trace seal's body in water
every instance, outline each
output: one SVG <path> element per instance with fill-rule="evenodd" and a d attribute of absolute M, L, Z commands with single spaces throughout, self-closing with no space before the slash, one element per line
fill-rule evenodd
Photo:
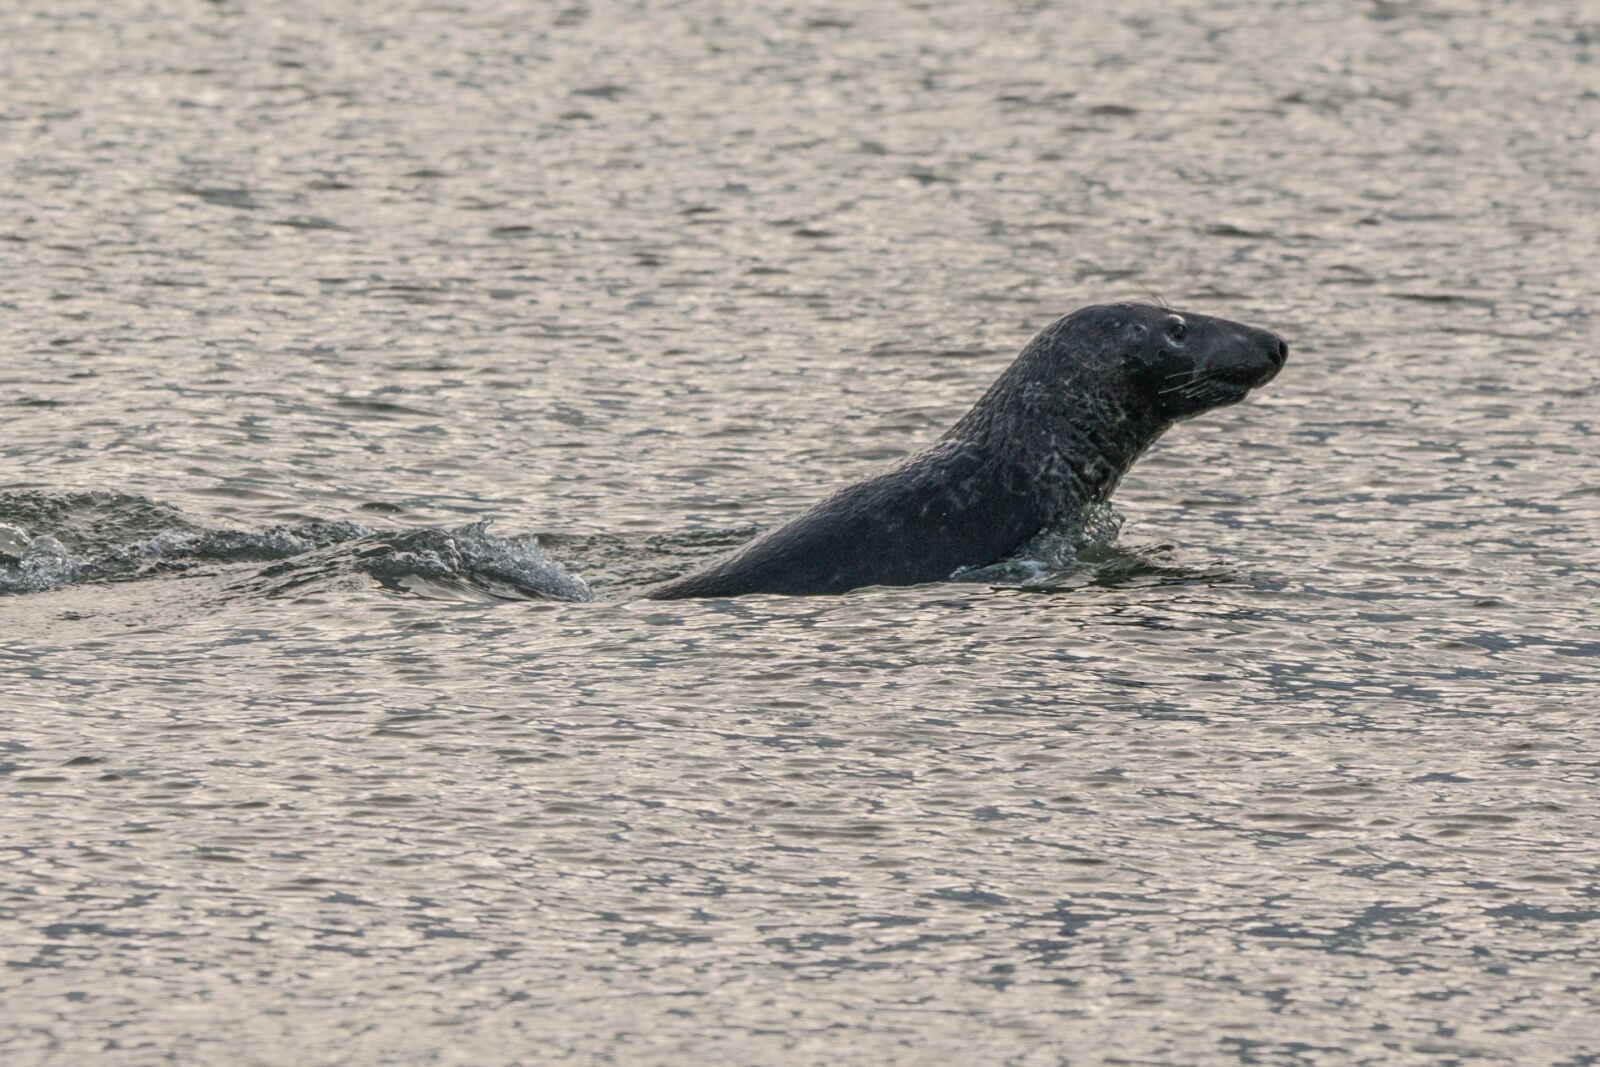
<path fill-rule="evenodd" d="M 1043 530 L 1066 523 L 1090 505 L 1105 501 L 1139 455 L 1176 421 L 1234 402 L 1278 374 L 1287 356 L 1287 345 L 1274 334 L 1230 321 L 1145 305 L 1118 304 L 1083 308 L 1051 324 L 1030 343 L 970 412 L 927 449 L 867 480 L 843 488 L 790 521 L 703 568 L 646 592 L 649 598 L 726 597 L 750 593 L 835 594 L 865 585 L 904 585 L 948 579 L 962 570 L 1000 562 Z"/>

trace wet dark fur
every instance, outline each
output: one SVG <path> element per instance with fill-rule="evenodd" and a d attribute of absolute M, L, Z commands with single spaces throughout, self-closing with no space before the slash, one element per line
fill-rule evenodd
<path fill-rule="evenodd" d="M 1146 305 L 1120 304 L 1083 308 L 1055 322 L 1034 338 L 971 411 L 926 450 L 866 480 L 843 488 L 792 520 L 701 569 L 648 591 L 650 598 L 723 597 L 750 593 L 833 594 L 866 585 L 905 585 L 947 579 L 959 570 L 1001 561 L 1042 530 L 1061 524 L 1088 505 L 1106 500 L 1137 457 L 1176 421 L 1240 399 L 1279 372 L 1288 347 L 1275 334 L 1229 321 Z"/>

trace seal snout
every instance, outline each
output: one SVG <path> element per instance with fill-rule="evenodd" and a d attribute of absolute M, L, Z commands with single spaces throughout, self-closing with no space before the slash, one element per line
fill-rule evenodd
<path fill-rule="evenodd" d="M 1268 334 L 1269 356 L 1276 370 L 1281 370 L 1287 360 L 1288 350 L 1288 344 L 1281 338 Z"/>
<path fill-rule="evenodd" d="M 1288 345 L 1281 337 L 1269 331 L 1256 330 L 1254 339 L 1256 343 L 1253 347 L 1258 354 L 1252 358 L 1257 361 L 1258 377 L 1254 385 L 1263 385 L 1277 376 L 1286 363 L 1288 354 Z"/>

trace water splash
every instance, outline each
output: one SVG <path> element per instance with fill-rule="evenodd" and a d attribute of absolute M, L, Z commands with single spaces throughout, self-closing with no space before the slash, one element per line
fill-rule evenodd
<path fill-rule="evenodd" d="M 1007 585 L 1033 586 L 1052 583 L 1062 575 L 1084 564 L 1102 560 L 1114 548 L 1125 518 L 1107 502 L 1090 507 L 1065 524 L 1042 531 L 1023 546 L 1010 558 L 997 564 L 959 571 L 953 577 L 959 580 Z"/>
<path fill-rule="evenodd" d="M 32 538 L 14 527 L 6 527 L 0 534 L 0 588 L 0 593 L 38 591 L 69 583 L 76 577 L 79 567 L 59 540 L 47 534 Z"/>
<path fill-rule="evenodd" d="M 0 524 L 0 563 L 15 564 L 26 555 L 31 539 L 26 532 L 7 524 Z"/>

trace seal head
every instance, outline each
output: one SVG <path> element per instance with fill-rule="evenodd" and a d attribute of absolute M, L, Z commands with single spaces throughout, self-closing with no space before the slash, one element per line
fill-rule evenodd
<path fill-rule="evenodd" d="M 825 594 L 873 584 L 901 585 L 946 579 L 961 570 L 999 562 L 1039 533 L 1108 498 L 1132 463 L 1173 423 L 1237 401 L 1278 374 L 1287 358 L 1287 344 L 1268 331 L 1221 319 L 1138 303 L 1085 307 L 1053 323 L 1031 341 L 971 411 L 926 450 L 877 475 L 838 491 L 801 515 L 704 568 L 648 591 L 650 598 L 737 596 L 746 593 Z"/>

